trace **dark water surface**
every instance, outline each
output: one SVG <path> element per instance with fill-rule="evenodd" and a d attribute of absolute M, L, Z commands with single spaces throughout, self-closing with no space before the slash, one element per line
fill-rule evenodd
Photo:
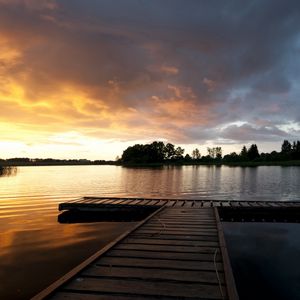
<path fill-rule="evenodd" d="M 15 175 L 0 177 L 0 299 L 27 299 L 95 252 L 132 225 L 131 223 L 102 223 L 58 224 L 57 219 L 58 214 L 57 207 L 58 203 L 83 196 L 109 196 L 178 198 L 195 199 L 240 200 L 300 200 L 300 167 L 262 167 L 252 168 L 201 166 L 167 167 L 151 169 L 141 168 L 124 168 L 116 166 L 54 166 L 52 167 L 20 167 Z"/>
<path fill-rule="evenodd" d="M 300 224 L 274 223 L 242 223 L 234 222 L 230 223 L 224 222 L 223 226 L 232 267 L 239 295 L 241 300 L 263 300 L 267 299 L 278 300 L 300 300 Z"/>

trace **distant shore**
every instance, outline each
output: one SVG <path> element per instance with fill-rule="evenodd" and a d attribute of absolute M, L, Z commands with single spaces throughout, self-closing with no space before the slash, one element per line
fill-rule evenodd
<path fill-rule="evenodd" d="M 126 167 L 149 167 L 170 166 L 223 166 L 244 167 L 269 166 L 300 166 L 300 160 L 293 160 L 289 161 L 260 161 L 238 162 L 178 162 L 156 163 L 135 163 L 117 164 Z"/>
<path fill-rule="evenodd" d="M 45 162 L 15 162 L 11 163 L 7 162 L 0 164 L 0 172 L 4 170 L 7 167 L 35 166 L 72 166 L 103 165 L 111 165 L 127 167 L 151 167 L 174 166 L 221 166 L 244 167 L 271 166 L 300 166 L 300 160 L 291 160 L 289 161 L 259 161 L 237 162 L 201 162 L 193 161 L 189 162 L 185 161 L 170 162 L 152 163 L 123 163 L 111 161 L 107 161 L 99 163 L 91 162 L 60 162 L 58 161 L 49 163 Z"/>

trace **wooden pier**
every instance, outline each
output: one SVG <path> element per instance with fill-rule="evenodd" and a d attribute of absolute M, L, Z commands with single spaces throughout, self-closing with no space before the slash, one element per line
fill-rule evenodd
<path fill-rule="evenodd" d="M 36 300 L 40 299 L 71 300 L 90 300 L 113 299 L 117 300 L 140 299 L 223 299 L 236 300 L 238 297 L 227 251 L 219 214 L 218 207 L 260 207 L 267 208 L 300 207 L 300 203 L 295 201 L 287 203 L 277 202 L 261 202 L 223 201 L 204 201 L 161 199 L 95 198 L 87 197 L 78 200 L 60 204 L 59 210 L 102 211 L 111 211 L 123 209 L 150 207 L 156 210 L 125 233 L 64 276 L 32 299 Z"/>

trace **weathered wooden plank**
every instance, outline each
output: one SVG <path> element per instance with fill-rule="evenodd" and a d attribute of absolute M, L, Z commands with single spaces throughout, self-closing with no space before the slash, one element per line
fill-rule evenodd
<path fill-rule="evenodd" d="M 122 202 L 118 203 L 121 205 L 131 205 L 138 200 L 134 199 L 122 199 Z"/>
<path fill-rule="evenodd" d="M 193 222 L 202 222 L 206 221 L 211 222 L 215 222 L 214 217 L 211 215 L 199 215 L 197 216 L 161 216 L 160 218 L 161 220 L 172 221 L 176 221 Z"/>
<path fill-rule="evenodd" d="M 280 205 L 279 206 L 277 202 L 271 202 L 269 203 L 271 207 L 279 207 Z"/>
<path fill-rule="evenodd" d="M 177 260 L 175 265 L 174 260 L 160 259 L 155 259 L 133 258 L 106 257 L 106 255 L 94 263 L 97 265 L 120 266 L 137 267 L 163 268 L 172 269 L 197 270 L 214 271 L 217 266 L 217 270 L 223 270 L 223 265 L 220 263 L 216 263 L 216 267 L 213 262 L 214 261 L 209 262 L 203 261 L 187 261 Z"/>
<path fill-rule="evenodd" d="M 127 201 L 123 199 L 122 199 L 114 199 L 112 203 L 111 201 L 111 204 L 119 204 L 125 202 Z"/>
<path fill-rule="evenodd" d="M 167 202 L 166 206 L 169 207 L 173 207 L 175 205 L 176 201 L 177 200 L 171 200 Z"/>
<path fill-rule="evenodd" d="M 181 200 L 177 200 L 175 204 L 174 203 L 174 207 L 178 207 L 176 208 L 181 207 L 182 207 L 184 203 L 185 202 Z"/>
<path fill-rule="evenodd" d="M 81 281 L 73 281 L 66 286 L 65 290 L 72 290 L 100 292 L 115 293 L 114 292 L 138 295 L 163 296 L 188 297 L 194 297 L 210 299 L 223 299 L 222 295 L 220 291 L 219 286 L 215 285 L 198 284 L 196 285 L 192 283 L 180 283 L 182 284 L 175 283 L 154 281 L 152 282 L 149 280 L 145 281 L 139 280 L 112 280 L 114 279 L 81 278 Z M 226 293 L 225 289 L 223 288 L 224 293 Z"/>
<path fill-rule="evenodd" d="M 180 223 L 182 222 L 194 224 L 200 223 L 215 224 L 215 220 L 212 218 L 207 217 L 199 218 L 179 218 L 173 217 L 171 218 L 161 217 L 159 218 L 161 222 L 173 222 Z"/>
<path fill-rule="evenodd" d="M 129 250 L 113 249 L 106 254 L 106 256 L 120 257 L 141 258 L 153 258 L 173 260 L 177 260 L 198 261 L 214 261 L 214 254 L 204 253 L 196 253 L 180 252 L 182 253 L 174 252 L 168 252 L 166 251 L 162 252 L 147 250 L 149 251 Z M 216 261 L 220 262 L 221 261 L 221 257 L 222 256 L 218 255 L 216 257 Z"/>
<path fill-rule="evenodd" d="M 174 221 L 197 222 L 201 222 L 206 221 L 211 222 L 215 222 L 215 220 L 213 217 L 213 215 L 200 215 L 196 216 L 196 214 L 194 217 L 190 216 L 172 216 L 160 215 L 160 219 L 168 221 L 168 220 L 172 221 L 176 220 Z"/>
<path fill-rule="evenodd" d="M 206 214 L 201 214 L 187 215 L 183 214 L 171 215 L 163 215 L 162 217 L 166 219 L 170 219 L 185 220 L 207 220 L 214 220 L 214 216 L 212 214 L 208 214 L 204 213 Z"/>
<path fill-rule="evenodd" d="M 136 234 L 146 234 L 150 235 L 165 234 L 176 234 L 189 235 L 191 236 L 196 235 L 196 236 L 200 235 L 217 236 L 217 233 L 215 229 L 189 230 L 183 229 L 177 228 L 179 229 L 174 229 L 161 227 L 158 227 L 154 228 L 148 228 L 150 229 L 145 228 L 145 230 L 141 231 L 137 231 Z"/>
<path fill-rule="evenodd" d="M 191 208 L 193 204 L 193 201 L 192 201 L 186 200 L 188 201 L 185 201 L 183 206 L 186 208 Z"/>
<path fill-rule="evenodd" d="M 132 200 L 133 201 L 129 204 L 132 205 L 138 205 L 138 202 L 139 204 L 141 200 L 139 199 L 136 199 Z"/>
<path fill-rule="evenodd" d="M 215 246 L 204 246 L 198 245 L 194 246 L 166 245 L 161 245 L 151 244 L 151 246 L 148 245 L 150 244 L 136 244 L 126 243 L 122 243 L 115 246 L 114 249 L 122 249 L 143 250 L 148 250 L 161 252 L 165 251 L 170 252 L 174 252 L 201 253 L 215 253 L 216 249 L 220 250 L 219 249 L 219 247 Z"/>
<path fill-rule="evenodd" d="M 185 210 L 181 211 L 182 210 L 178 211 L 171 212 L 167 214 L 169 216 L 190 217 L 188 216 L 193 217 L 202 216 L 204 215 L 213 216 L 213 213 L 210 211 L 202 211 L 201 209 L 193 208 L 194 209 L 190 212 L 189 212 Z"/>
<path fill-rule="evenodd" d="M 216 224 L 209 225 L 205 225 L 203 224 L 194 226 L 189 224 L 182 224 L 181 228 L 180 225 L 181 224 L 165 223 L 164 224 L 158 223 L 151 223 L 151 225 L 162 228 L 171 229 L 173 228 L 174 230 L 178 229 L 187 230 L 200 230 L 204 229 L 203 230 L 207 229 L 216 230 L 217 226 Z"/>
<path fill-rule="evenodd" d="M 227 250 L 224 234 L 222 226 L 217 208 L 215 208 L 214 211 L 215 212 L 218 229 L 219 238 L 222 257 L 223 261 L 223 265 L 225 273 L 225 279 L 227 290 L 229 297 L 230 300 L 239 300 L 239 297 L 237 292 L 234 278 L 233 273 L 231 267 L 229 256 Z"/>
<path fill-rule="evenodd" d="M 191 219 L 199 218 L 208 217 L 210 218 L 214 216 L 211 212 L 199 212 L 195 211 L 193 214 L 187 213 L 183 213 L 177 212 L 179 213 L 168 214 L 167 217 L 170 218 L 178 218 L 176 217 L 183 218 L 193 218 Z M 195 209 L 196 211 L 196 208 Z"/>
<path fill-rule="evenodd" d="M 103 266 L 94 266 L 96 265 L 90 267 L 83 271 L 82 275 L 85 276 L 113 277 L 138 278 L 148 280 L 146 279 L 169 280 L 191 282 L 200 282 L 205 283 L 218 284 L 218 279 L 215 271 L 187 270 L 160 269 L 142 268 L 119 267 Z M 224 282 L 224 274 L 220 271 L 220 281 L 222 285 Z"/>
<path fill-rule="evenodd" d="M 106 202 L 110 199 L 104 198 L 100 198 L 102 199 L 96 198 L 83 198 L 81 202 L 79 203 L 86 203 L 101 204 Z"/>
<path fill-rule="evenodd" d="M 196 225 L 197 226 L 201 226 L 201 225 L 205 226 L 209 227 L 207 226 L 215 227 L 216 225 L 216 223 L 214 222 L 190 222 L 184 221 L 180 222 L 172 221 L 168 221 L 159 219 L 159 223 L 158 220 L 156 223 L 154 220 L 150 223 L 153 224 L 166 224 L 170 226 L 173 224 L 175 225 L 190 226 Z"/>
<path fill-rule="evenodd" d="M 128 237 L 124 242 L 124 243 L 128 242 L 129 243 L 144 244 L 153 245 L 151 244 L 164 245 L 170 245 L 189 246 L 214 246 L 218 247 L 218 243 L 217 242 L 209 241 L 194 241 L 180 240 L 182 241 L 174 240 L 169 240 L 157 239 L 135 238 Z"/>
<path fill-rule="evenodd" d="M 103 201 L 101 201 L 101 204 L 109 204 L 114 202 L 116 200 L 114 199 L 103 199 Z M 94 201 L 98 201 L 98 199 L 94 199 Z"/>
<path fill-rule="evenodd" d="M 223 207 L 229 207 L 230 206 L 229 201 L 223 201 L 219 204 Z"/>
<path fill-rule="evenodd" d="M 77 203 L 84 202 L 86 198 L 87 197 L 82 197 L 80 198 L 76 198 L 76 199 L 65 202 L 63 203 Z"/>
<path fill-rule="evenodd" d="M 196 200 L 195 199 L 193 208 L 198 208 L 196 209 L 201 208 L 202 205 L 202 201 L 198 201 Z"/>
<path fill-rule="evenodd" d="M 204 201 L 203 203 L 203 207 L 212 207 L 212 201 Z"/>
<path fill-rule="evenodd" d="M 141 295 L 134 295 L 118 294 L 118 292 L 112 293 L 102 293 L 98 292 L 93 294 L 94 293 L 89 293 L 89 291 L 64 291 L 55 294 L 54 297 L 51 297 L 52 300 L 132 300 L 136 299 L 139 300 L 141 299 Z M 177 299 L 173 297 L 161 296 L 160 295 L 159 300 L 172 300 Z M 151 296 L 147 295 L 146 298 L 148 300 L 157 300 L 157 296 Z"/>
<path fill-rule="evenodd" d="M 172 228 L 158 227 L 146 227 L 142 229 L 135 232 L 135 233 L 142 234 L 156 234 L 160 233 L 169 234 L 175 234 L 196 235 L 213 235 L 217 236 L 217 230 L 215 229 L 201 229 L 203 230 L 198 229 L 194 230 L 190 229 Z"/>
<path fill-rule="evenodd" d="M 180 234 L 182 235 L 176 234 L 166 234 L 163 232 L 159 233 L 151 234 L 146 234 L 134 233 L 130 236 L 133 238 L 138 238 L 157 239 L 162 239 L 168 241 L 172 240 L 181 241 L 213 241 L 218 242 L 218 237 L 215 235 L 190 235 Z"/>
<path fill-rule="evenodd" d="M 169 226 L 169 227 L 173 226 L 171 224 L 172 224 L 175 226 L 196 227 L 215 226 L 216 224 L 216 222 L 212 222 L 194 221 L 195 222 L 185 221 L 177 222 L 176 220 L 172 221 L 164 221 L 162 220 L 158 217 L 148 222 L 147 225 L 157 225 L 158 223 L 161 224 L 170 224 Z"/>
<path fill-rule="evenodd" d="M 156 199 L 152 200 L 148 203 L 146 204 L 149 205 L 153 205 L 157 206 L 160 201 L 158 200 L 154 200 Z"/>
<path fill-rule="evenodd" d="M 99 294 L 101 293 L 94 294 L 88 293 L 90 292 L 84 293 L 84 291 L 80 292 L 70 292 L 66 291 L 68 292 L 60 292 L 56 293 L 52 298 L 51 296 L 51 300 L 126 300 L 139 299 L 140 296 L 136 295 L 122 295 L 115 293 L 111 293 L 109 294 L 105 293 Z M 147 297 L 147 300 L 157 300 L 157 297 L 153 296 L 154 297 Z M 161 298 L 163 300 L 173 300 L 174 298 L 167 297 L 163 298 L 165 299 Z"/>
<path fill-rule="evenodd" d="M 251 207 L 248 202 L 249 201 L 241 201 L 239 202 L 241 207 Z"/>
<path fill-rule="evenodd" d="M 157 199 L 160 201 L 156 204 L 159 206 L 162 206 L 167 204 L 168 201 L 167 200 L 163 200 Z"/>
<path fill-rule="evenodd" d="M 205 229 L 216 230 L 217 226 L 215 225 L 191 225 L 173 224 L 169 224 L 157 222 L 148 222 L 147 224 L 142 227 L 146 229 L 155 228 L 162 228 L 178 230 L 177 229 L 196 231 L 199 230 L 201 231 L 202 229 L 205 230 Z"/>

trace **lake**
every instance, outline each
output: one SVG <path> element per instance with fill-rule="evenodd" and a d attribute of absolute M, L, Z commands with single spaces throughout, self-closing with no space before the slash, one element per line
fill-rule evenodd
<path fill-rule="evenodd" d="M 45 167 L 19 167 L 14 175 L 0 177 L 0 299 L 27 299 L 35 294 L 102 247 L 125 230 L 131 227 L 133 223 L 109 223 L 61 224 L 57 222 L 58 213 L 57 209 L 58 203 L 83 196 L 113 196 L 199 199 L 232 200 L 280 200 L 284 201 L 293 200 L 300 200 L 300 167 L 260 167 L 252 168 L 204 166 L 175 166 L 156 168 L 125 168 L 118 166 L 49 166 Z"/>

